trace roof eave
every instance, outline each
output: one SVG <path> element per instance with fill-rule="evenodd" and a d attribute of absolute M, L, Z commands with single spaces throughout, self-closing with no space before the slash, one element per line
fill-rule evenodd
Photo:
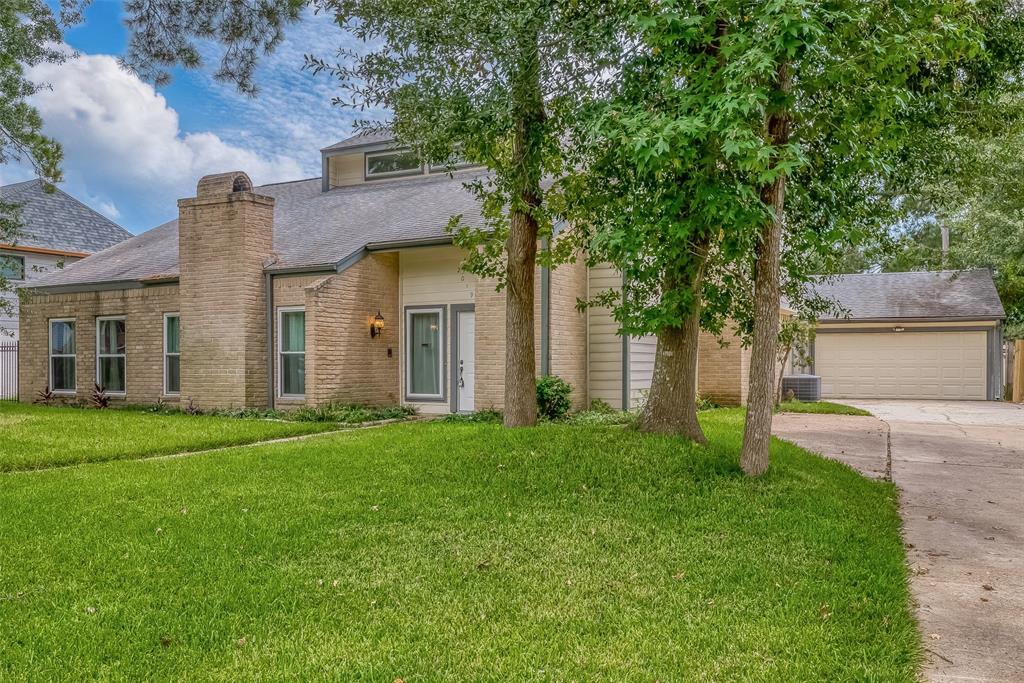
<path fill-rule="evenodd" d="M 891 317 L 839 318 L 820 318 L 817 323 L 822 324 L 867 323 L 887 323 L 908 322 L 912 323 L 931 322 L 958 322 L 981 321 L 999 321 L 1005 319 L 1005 314 L 1001 315 L 952 316 L 912 317 L 905 317 L 901 316 Z"/>

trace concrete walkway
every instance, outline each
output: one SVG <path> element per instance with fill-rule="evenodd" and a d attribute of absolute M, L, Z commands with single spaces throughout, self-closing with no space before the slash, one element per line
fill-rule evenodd
<path fill-rule="evenodd" d="M 912 588 L 927 656 L 924 675 L 930 681 L 1024 681 L 1024 407 L 1007 403 L 927 401 L 843 401 L 871 411 L 876 418 L 793 414 L 776 416 L 774 431 L 778 436 L 848 463 L 872 477 L 886 476 L 886 431 L 891 442 L 891 478 L 901 488 L 901 507 L 908 558 L 912 571 Z"/>

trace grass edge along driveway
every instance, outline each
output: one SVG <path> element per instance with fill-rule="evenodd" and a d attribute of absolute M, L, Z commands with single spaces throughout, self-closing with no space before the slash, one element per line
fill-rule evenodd
<path fill-rule="evenodd" d="M 111 409 L 101 410 L 66 407 L 48 407 L 0 400 L 0 472 L 41 469 L 85 463 L 148 457 L 246 444 L 337 429 L 337 424 L 223 417 L 203 415 L 193 416 L 182 413 L 160 414 L 134 410 Z"/>
<path fill-rule="evenodd" d="M 114 463 L 8 479 L 0 490 L 0 598 L 0 677 L 243 680 L 321 679 L 336 680 L 862 680 L 915 681 L 921 648 L 911 613 L 895 489 L 784 442 L 774 442 L 772 469 L 762 480 L 744 479 L 735 463 L 742 433 L 742 411 L 720 410 L 701 415 L 711 446 L 704 448 L 619 428 L 552 425 L 510 431 L 497 425 L 424 423 L 399 425 L 180 459 Z"/>

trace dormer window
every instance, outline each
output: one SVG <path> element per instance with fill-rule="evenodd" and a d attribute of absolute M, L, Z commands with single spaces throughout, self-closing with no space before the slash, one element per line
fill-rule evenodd
<path fill-rule="evenodd" d="M 422 174 L 422 164 L 417 154 L 409 149 L 378 152 L 369 152 L 365 154 L 365 179 L 371 179 Z"/>

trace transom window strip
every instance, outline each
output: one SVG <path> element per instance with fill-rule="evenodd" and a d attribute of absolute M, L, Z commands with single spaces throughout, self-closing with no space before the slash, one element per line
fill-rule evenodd
<path fill-rule="evenodd" d="M 164 347 L 164 394 L 169 395 L 175 395 L 180 393 L 180 316 L 176 313 L 165 314 Z"/>

